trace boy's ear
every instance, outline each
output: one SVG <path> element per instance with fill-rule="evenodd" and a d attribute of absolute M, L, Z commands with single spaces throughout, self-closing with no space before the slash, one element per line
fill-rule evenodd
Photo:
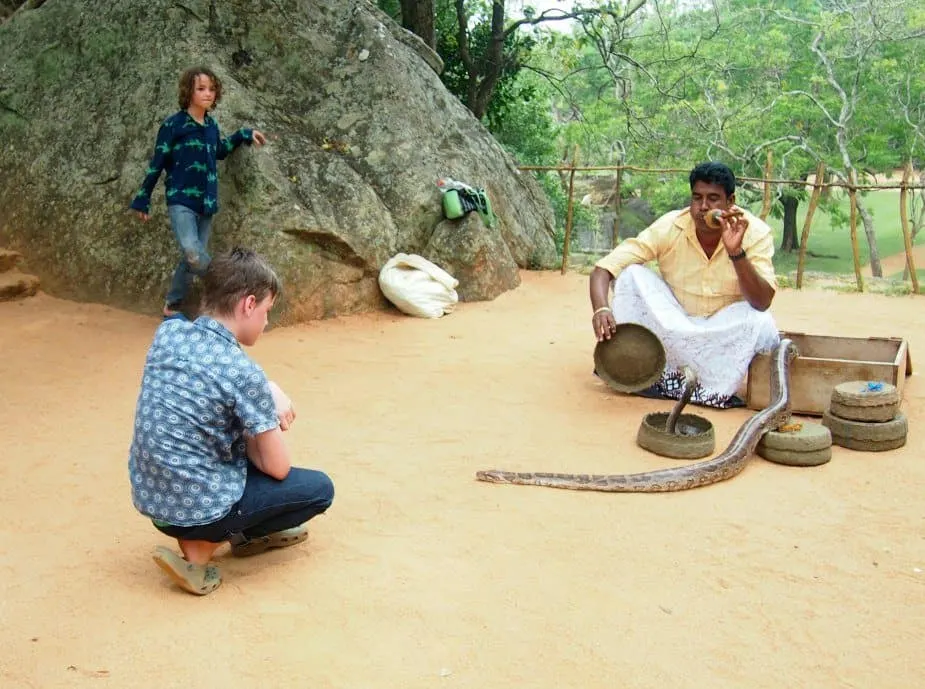
<path fill-rule="evenodd" d="M 238 303 L 238 308 L 243 316 L 247 316 L 251 315 L 257 307 L 257 298 L 253 294 L 249 294 L 245 297 L 241 297 L 241 299 Z"/>

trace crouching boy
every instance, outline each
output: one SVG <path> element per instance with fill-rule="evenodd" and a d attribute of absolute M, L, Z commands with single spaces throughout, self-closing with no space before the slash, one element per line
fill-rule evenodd
<path fill-rule="evenodd" d="M 304 523 L 327 510 L 335 495 L 331 478 L 319 471 L 292 467 L 283 434 L 295 420 L 295 411 L 288 397 L 241 348 L 254 345 L 267 326 L 267 317 L 281 288 L 278 277 L 264 259 L 253 252 L 238 248 L 213 258 L 202 280 L 202 314 L 194 322 L 170 318 L 159 326 L 147 355 L 135 417 L 134 434 L 128 463 L 134 505 L 158 530 L 177 539 L 182 556 L 160 545 L 154 552 L 154 561 L 183 589 L 198 596 L 208 594 L 221 584 L 221 573 L 209 560 L 220 545 L 230 541 L 232 556 L 246 556 L 298 543 L 308 538 Z"/>

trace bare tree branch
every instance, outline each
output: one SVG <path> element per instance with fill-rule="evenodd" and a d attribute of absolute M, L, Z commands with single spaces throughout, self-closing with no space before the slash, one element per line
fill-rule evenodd
<path fill-rule="evenodd" d="M 828 110 L 825 105 L 820 102 L 815 96 L 803 90 L 790 90 L 782 93 L 782 95 L 800 95 L 805 97 L 812 101 L 829 121 L 836 127 L 840 126 L 839 121 L 834 118 Z M 780 99 L 775 98 L 772 104 L 777 102 Z"/>
<path fill-rule="evenodd" d="M 609 16 L 624 22 L 635 14 L 645 6 L 647 0 L 637 0 L 622 13 L 607 9 L 580 9 L 569 12 L 558 8 L 547 9 L 534 18 L 525 18 L 512 22 L 505 30 L 505 35 L 509 35 L 525 25 L 537 25 L 542 23 L 572 19 L 583 19 L 602 16 Z"/>

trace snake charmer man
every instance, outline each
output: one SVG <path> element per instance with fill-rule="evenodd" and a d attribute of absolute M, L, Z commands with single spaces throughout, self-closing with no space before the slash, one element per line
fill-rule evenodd
<path fill-rule="evenodd" d="M 667 362 L 660 380 L 640 395 L 678 400 L 684 384 L 683 366 L 690 366 L 699 379 L 690 401 L 719 409 L 744 405 L 736 392 L 744 379 L 754 354 L 771 351 L 779 342 L 779 332 L 769 309 L 777 287 L 772 261 L 774 245 L 769 225 L 735 204 L 736 179 L 731 169 L 718 161 L 698 164 L 689 175 L 691 194 L 689 207 L 664 214 L 636 237 L 623 242 L 598 262 L 589 279 L 593 329 L 599 342 L 610 338 L 620 323 L 637 323 L 651 330 L 663 344 Z M 656 261 L 660 276 L 644 265 Z M 722 212 L 709 219 L 707 214 L 717 210 Z M 613 287 L 613 300 L 608 302 L 611 283 Z"/>

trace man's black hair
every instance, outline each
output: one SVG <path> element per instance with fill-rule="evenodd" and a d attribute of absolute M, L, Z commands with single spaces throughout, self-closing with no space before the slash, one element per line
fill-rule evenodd
<path fill-rule="evenodd" d="M 736 184 L 735 175 L 729 167 L 723 163 L 711 161 L 698 164 L 690 173 L 690 187 L 692 191 L 696 182 L 700 181 L 721 186 L 729 197 L 735 192 Z"/>

